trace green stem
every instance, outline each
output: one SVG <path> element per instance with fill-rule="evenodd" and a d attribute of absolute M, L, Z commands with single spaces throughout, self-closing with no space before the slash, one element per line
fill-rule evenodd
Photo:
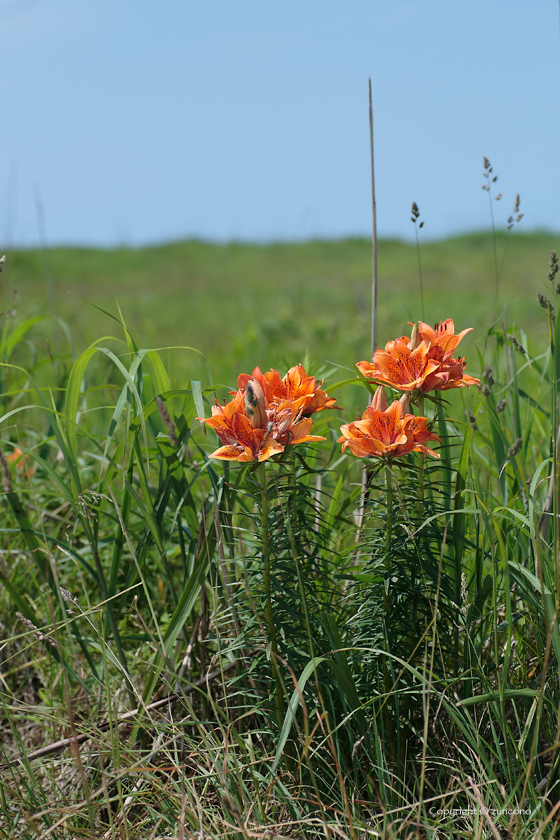
<path fill-rule="evenodd" d="M 390 551 L 392 539 L 393 513 L 393 504 L 392 477 L 389 465 L 387 465 L 385 469 L 386 475 L 386 487 L 387 509 L 385 545 L 386 554 L 385 559 L 385 570 L 387 574 L 390 572 Z M 387 611 L 389 607 L 388 600 L 384 603 Z M 384 596 L 388 599 L 388 592 L 386 591 Z"/>
<path fill-rule="evenodd" d="M 391 608 L 390 585 L 391 563 L 391 553 L 393 522 L 393 500 L 392 477 L 390 468 L 387 464 L 385 469 L 386 477 L 386 499 L 387 507 L 386 524 L 385 547 L 383 603 L 385 631 L 384 636 L 384 645 L 386 653 L 390 654 L 389 629 L 389 621 Z M 388 665 L 388 656 L 383 659 L 383 680 L 385 697 L 384 714 L 385 723 L 388 739 L 390 755 L 395 756 L 395 731 L 389 707 L 389 698 L 392 688 L 392 683 Z"/>
<path fill-rule="evenodd" d="M 496 317 L 499 313 L 499 278 L 500 280 L 498 264 L 497 242 L 493 208 L 491 190 L 488 188 L 488 192 L 493 240 L 494 261 L 495 273 L 495 289 L 494 306 Z"/>
<path fill-rule="evenodd" d="M 421 452 L 418 455 L 417 492 L 415 511 L 416 515 L 417 528 L 419 528 L 423 522 L 425 513 L 424 506 L 424 486 L 425 454 Z M 411 628 L 416 627 L 417 615 L 417 602 L 415 598 L 412 605 Z M 411 656 L 417 642 L 414 636 L 414 631 L 411 630 L 408 642 L 408 648 Z M 422 395 L 418 402 L 418 416 L 424 416 L 424 396 Z M 416 585 L 416 573 L 413 566 L 411 574 L 411 585 L 414 592 Z M 419 573 L 422 574 L 422 569 Z"/>
<path fill-rule="evenodd" d="M 419 523 L 423 520 L 424 510 L 423 506 L 424 496 L 424 471 L 425 457 L 424 453 L 419 453 L 418 478 L 418 486 L 416 506 L 416 517 Z M 422 417 L 424 414 L 424 396 L 421 396 L 418 402 L 418 415 Z"/>
<path fill-rule="evenodd" d="M 278 651 L 276 631 L 273 615 L 272 606 L 271 575 L 271 561 L 269 539 L 269 510 L 265 462 L 260 462 L 259 467 L 259 472 L 261 483 L 262 552 L 263 564 L 263 585 L 266 599 L 265 606 L 265 618 L 270 649 L 272 670 L 276 683 L 274 694 L 277 720 L 280 728 L 283 724 L 283 692 L 281 679 L 278 667 Z"/>
<path fill-rule="evenodd" d="M 415 222 L 416 245 L 417 247 L 417 254 L 420 286 L 421 302 L 422 320 L 425 321 L 424 293 L 423 288 L 423 279 L 420 253 L 419 242 L 418 228 Z"/>

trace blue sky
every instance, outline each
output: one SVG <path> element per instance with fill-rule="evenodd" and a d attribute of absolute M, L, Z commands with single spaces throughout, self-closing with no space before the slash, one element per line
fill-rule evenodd
<path fill-rule="evenodd" d="M 436 237 L 489 226 L 488 196 L 481 190 L 483 155 L 491 159 L 503 199 L 495 207 L 497 222 L 504 225 L 519 191 L 524 228 L 560 229 L 560 47 L 558 0 L 347 0 L 133 0 L 0 0 L 1 59 L 0 246 L 32 244 L 39 240 L 38 204 L 42 204 L 48 244 L 136 245 L 193 236 L 219 241 L 237 239 L 254 241 L 368 235 L 371 227 L 367 85 L 371 75 L 374 97 L 378 227 L 381 235 L 411 237 L 410 206 L 416 200 L 425 221 L 424 235 Z"/>

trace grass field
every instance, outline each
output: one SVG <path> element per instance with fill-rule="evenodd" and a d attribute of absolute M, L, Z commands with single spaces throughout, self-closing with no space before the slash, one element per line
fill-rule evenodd
<path fill-rule="evenodd" d="M 368 357 L 370 347 L 371 243 L 357 239 L 289 244 L 255 245 L 236 244 L 216 245 L 193 241 L 140 249 L 95 250 L 70 248 L 51 249 L 46 256 L 39 251 L 14 252 L 1 279 L 6 296 L 6 308 L 10 308 L 13 289 L 18 289 L 20 316 L 48 314 L 51 309 L 68 323 L 78 349 L 113 331 L 112 321 L 84 301 L 118 316 L 117 301 L 138 347 L 194 346 L 207 356 L 214 380 L 232 384 L 238 372 L 258 364 L 264 369 L 281 365 L 282 360 L 302 360 L 308 353 L 316 369 L 328 361 L 351 368 L 355 360 Z M 474 327 L 478 339 L 491 324 L 496 271 L 493 236 L 483 232 L 420 245 L 425 297 L 425 320 L 430 323 L 448 317 Z M 548 233 L 519 234 L 497 235 L 497 251 L 501 308 L 508 302 L 508 324 L 520 322 L 537 343 L 546 333 L 536 308 L 528 304 L 544 285 L 548 256 L 558 238 Z M 422 316 L 416 245 L 396 241 L 379 242 L 379 292 L 378 341 L 382 345 L 396 334 L 408 332 L 407 322 Z M 205 378 L 205 367 L 198 357 L 183 351 L 171 351 L 166 358 L 175 387 L 181 378 Z"/>
<path fill-rule="evenodd" d="M 556 236 L 538 233 L 514 236 L 477 234 L 420 246 L 425 301 L 421 301 L 417 247 L 393 241 L 380 242 L 379 344 L 410 334 L 410 344 L 394 345 L 370 382 L 358 377 L 355 362 L 370 359 L 370 244 L 360 240 L 260 246 L 187 242 L 137 250 L 59 249 L 10 253 L 0 280 L 5 302 L 0 347 L 0 834 L 8 840 L 250 840 L 456 840 L 551 840 L 560 831 L 560 432 L 560 331 Z M 188 346 L 205 354 L 214 383 L 235 387 L 238 373 L 297 366 L 326 379 L 323 389 L 313 378 L 249 379 L 226 407 L 215 406 L 206 362 Z M 435 332 L 424 324 L 453 318 Z M 121 328 L 118 304 L 130 333 Z"/>

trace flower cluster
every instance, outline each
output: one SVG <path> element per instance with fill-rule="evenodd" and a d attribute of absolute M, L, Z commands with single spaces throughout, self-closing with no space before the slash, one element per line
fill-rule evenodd
<path fill-rule="evenodd" d="M 386 344 L 384 351 L 377 349 L 371 362 L 358 362 L 357 366 L 363 376 L 381 386 L 360 420 L 341 426 L 342 452 L 348 449 L 357 457 L 382 457 L 390 460 L 414 452 L 440 457 L 437 453 L 425 446 L 426 442 L 441 439 L 428 428 L 426 417 L 416 417 L 408 411 L 410 400 L 432 391 L 445 390 L 479 384 L 480 380 L 465 374 L 465 358 L 453 358 L 457 347 L 470 328 L 456 334 L 453 321 L 449 318 L 432 327 L 422 322 L 413 325 L 411 338 L 404 336 Z M 238 378 L 238 390 L 231 392 L 233 399 L 223 405 L 217 402 L 212 408 L 212 418 L 198 418 L 215 430 L 222 444 L 210 457 L 243 462 L 264 461 L 276 454 L 283 452 L 286 446 L 326 439 L 311 434 L 312 414 L 331 408 L 339 408 L 321 387 L 323 383 L 308 375 L 301 364 L 291 368 L 282 379 L 278 371 L 273 369 L 263 374 L 257 366 L 251 374 L 241 374 Z M 403 397 L 388 406 L 383 386 L 388 386 L 403 393 Z"/>
<path fill-rule="evenodd" d="M 371 362 L 364 361 L 357 363 L 357 367 L 365 377 L 382 385 L 386 385 L 403 392 L 415 392 L 423 394 L 436 390 L 443 390 L 479 384 L 479 380 L 464 373 L 465 359 L 452 357 L 461 340 L 471 329 L 466 329 L 456 335 L 454 331 L 454 325 L 451 319 L 443 320 L 433 328 L 422 322 L 414 326 L 411 338 L 405 336 L 387 343 L 384 351 L 378 349 L 374 354 Z"/>
<path fill-rule="evenodd" d="M 365 411 L 361 419 L 341 427 L 342 436 L 338 440 L 342 445 L 343 453 L 347 447 L 357 457 L 384 457 L 391 458 L 404 456 L 412 452 L 419 452 L 440 458 L 438 454 L 423 444 L 431 440 L 441 441 L 438 436 L 427 429 L 427 418 L 414 416 L 407 412 L 409 399 L 407 395 L 396 401 L 387 409 L 387 401 L 383 388 L 379 387 L 376 392 L 372 403 Z"/>
<path fill-rule="evenodd" d="M 238 392 L 232 392 L 233 399 L 222 406 L 217 403 L 212 407 L 212 417 L 199 419 L 215 430 L 223 445 L 209 456 L 224 460 L 236 460 L 241 462 L 264 461 L 276 454 L 283 452 L 286 446 L 326 439 L 310 434 L 312 423 L 310 416 L 316 412 L 335 407 L 335 399 L 329 397 L 313 377 L 307 375 L 303 367 L 299 365 L 291 368 L 282 379 L 277 369 L 263 374 L 257 366 L 252 375 L 241 374 L 238 379 Z"/>
<path fill-rule="evenodd" d="M 422 322 L 413 325 L 411 338 L 404 336 L 386 344 L 384 352 L 379 348 L 374 354 L 371 362 L 362 361 L 356 364 L 363 376 L 382 386 L 388 386 L 403 393 L 403 397 L 388 408 L 383 387 L 378 388 L 371 405 L 364 413 L 362 419 L 341 427 L 343 451 L 347 448 L 358 457 L 384 457 L 390 459 L 414 452 L 440 456 L 423 445 L 429 440 L 440 440 L 438 436 L 427 429 L 427 417 L 416 417 L 406 412 L 410 399 L 436 390 L 445 390 L 479 384 L 480 380 L 465 374 L 465 359 L 453 357 L 459 343 L 471 329 L 466 329 L 456 335 L 453 320 L 447 319 L 432 327 Z"/>
<path fill-rule="evenodd" d="M 314 413 L 331 408 L 338 408 L 335 398 L 329 398 L 325 391 L 320 388 L 324 381 L 318 383 L 314 377 L 308 375 L 301 364 L 291 368 L 282 379 L 278 370 L 273 369 L 263 374 L 257 366 L 251 375 L 242 373 L 238 378 L 238 389 L 243 391 L 250 380 L 256 380 L 260 385 L 263 391 L 266 405 L 286 401 L 292 403 L 303 416 L 307 417 Z M 236 392 L 231 392 L 234 396 Z"/>

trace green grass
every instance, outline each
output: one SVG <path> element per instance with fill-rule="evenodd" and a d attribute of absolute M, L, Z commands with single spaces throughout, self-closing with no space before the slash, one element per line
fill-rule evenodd
<path fill-rule="evenodd" d="M 308 353 L 316 366 L 328 360 L 347 367 L 370 354 L 371 244 L 364 239 L 290 244 L 254 245 L 237 244 L 219 245 L 190 241 L 147 248 L 104 250 L 56 248 L 47 252 L 56 314 L 67 321 L 80 348 L 112 329 L 106 317 L 83 301 L 118 315 L 116 300 L 139 347 L 193 346 L 206 354 L 215 378 L 230 385 L 239 371 L 280 365 L 283 358 L 293 364 Z M 421 244 L 426 316 L 429 323 L 451 316 L 459 327 L 472 326 L 477 336 L 490 324 L 495 278 L 492 235 L 481 233 Z M 547 233 L 511 234 L 501 285 L 501 299 L 508 302 L 508 323 L 521 322 L 537 343 L 545 336 L 538 311 L 532 304 L 536 291 L 544 288 L 549 254 L 559 239 Z M 407 322 L 419 316 L 420 300 L 416 246 L 393 240 L 379 242 L 379 288 L 378 341 L 382 345 L 395 335 L 408 332 Z M 8 309 L 14 288 L 20 295 L 19 310 L 27 316 L 49 313 L 44 257 L 40 251 L 24 251 L 11 254 L 2 280 Z M 172 350 L 166 358 L 175 386 L 180 379 L 205 378 L 204 365 L 193 354 Z M 498 253 L 501 261 L 508 236 L 498 233 Z"/>
<path fill-rule="evenodd" d="M 11 255 L 1 279 L 7 302 L 0 336 L 0 834 L 8 840 L 550 839 L 558 834 L 560 812 L 560 475 L 551 457 L 560 380 L 560 318 L 556 329 L 536 300 L 537 289 L 559 301 L 545 277 L 555 238 L 545 234 L 515 235 L 509 243 L 499 298 L 509 304 L 492 331 L 495 292 L 493 239 L 486 234 L 427 244 L 422 248 L 426 321 L 452 317 L 458 330 L 475 327 L 459 346 L 474 376 L 489 364 L 483 388 L 445 392 L 445 401 L 424 403 L 428 418 L 441 438 L 440 460 L 415 455 L 390 463 L 388 474 L 371 464 L 364 524 L 355 513 L 360 504 L 364 462 L 341 452 L 335 438 L 368 399 L 352 363 L 369 357 L 370 244 L 358 240 L 297 245 L 216 246 L 192 242 L 139 250 L 23 252 Z M 324 411 L 313 417 L 313 432 L 327 438 L 289 449 L 256 471 L 255 464 L 217 462 L 209 457 L 218 440 L 196 417 L 210 414 L 213 391 L 197 354 L 186 350 L 138 351 L 119 325 L 94 307 L 117 313 L 116 297 L 138 348 L 190 345 L 207 354 L 214 381 L 234 384 L 237 373 L 257 365 L 284 369 L 308 355 L 313 371 L 325 367 L 328 392 L 337 380 L 353 379 L 335 392 L 345 412 Z M 396 241 L 380 243 L 379 343 L 408 332 L 420 312 L 416 248 Z M 529 358 L 514 350 L 503 336 L 503 324 L 529 348 Z M 70 737 L 63 750 L 30 757 L 33 749 Z M 541 519 L 552 474 L 552 516 L 545 527 Z M 449 814 L 482 803 L 496 813 Z M 49 312 L 64 320 L 23 321 Z M 511 817 L 497 812 L 522 807 L 530 813 Z M 28 456 L 12 462 L 16 442 Z M 476 415 L 476 428 L 466 419 L 465 408 Z M 168 417 L 154 397 L 164 395 Z"/>

